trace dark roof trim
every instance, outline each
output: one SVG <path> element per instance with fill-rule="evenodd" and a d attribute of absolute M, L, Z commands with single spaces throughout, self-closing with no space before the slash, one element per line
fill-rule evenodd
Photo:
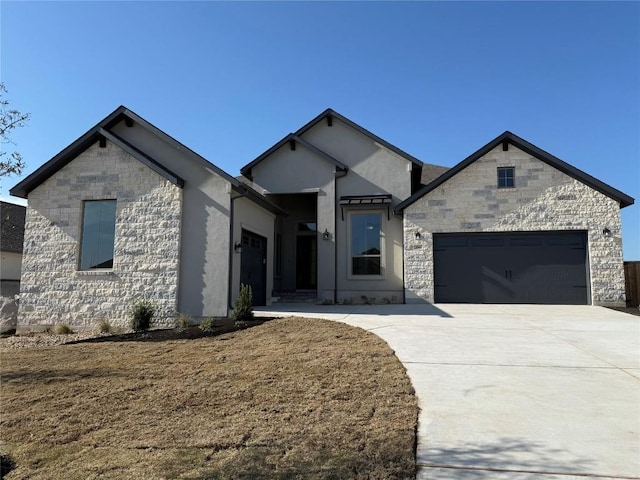
<path fill-rule="evenodd" d="M 290 133 L 250 163 L 241 168 L 240 173 L 249 179 L 253 179 L 252 174 L 252 169 L 275 152 L 292 141 L 299 143 L 313 153 L 314 153 L 335 165 L 337 169 L 344 172 L 348 171 L 348 167 L 327 153 L 303 139 L 296 134 Z"/>
<path fill-rule="evenodd" d="M 380 194 L 376 195 L 371 195 L 349 196 L 341 196 L 339 202 L 340 206 L 358 206 L 385 205 L 390 204 L 392 199 L 392 195 L 388 194 Z"/>
<path fill-rule="evenodd" d="M 29 192 L 37 187 L 87 149 L 97 141 L 99 140 L 98 126 L 94 127 L 43 165 L 12 188 L 10 190 L 10 194 L 17 197 L 27 198 Z"/>
<path fill-rule="evenodd" d="M 286 212 L 281 209 L 262 195 L 252 188 L 245 184 L 240 182 L 236 187 L 236 185 L 232 186 L 233 190 L 269 211 L 277 215 L 288 216 Z"/>
<path fill-rule="evenodd" d="M 417 167 L 422 167 L 423 163 L 419 160 L 381 138 L 340 114 L 329 108 L 310 121 L 295 132 L 288 135 L 284 138 L 248 164 L 241 168 L 241 173 L 248 178 L 252 178 L 251 170 L 290 140 L 298 139 L 306 132 L 321 121 L 326 118 L 338 119 L 348 126 L 363 134 L 388 149 L 401 156 L 412 163 Z M 347 172 L 347 167 L 340 162 L 324 152 L 321 153 L 326 156 L 342 170 Z"/>
<path fill-rule="evenodd" d="M 403 157 L 420 168 L 424 163 L 392 144 L 381 138 L 344 116 L 330 108 L 326 110 L 295 132 L 295 135 L 301 136 L 322 120 L 328 117 L 336 118 L 352 128 L 368 137 L 374 141 L 381 144 L 386 148 Z"/>
<path fill-rule="evenodd" d="M 511 144 L 516 147 L 592 188 L 619 202 L 621 209 L 634 203 L 633 198 L 578 169 L 534 145 L 509 131 L 505 132 L 475 152 L 405 200 L 396 206 L 394 213 L 398 214 L 410 205 L 448 180 L 474 162 L 504 142 Z"/>
<path fill-rule="evenodd" d="M 237 186 L 240 182 L 232 176 L 180 142 L 143 118 L 125 107 L 119 107 L 124 109 L 122 113 L 127 117 L 137 123 L 144 128 L 162 139 L 177 150 L 184 153 L 198 161 L 203 163 L 221 177 L 229 181 L 233 186 Z"/>
<path fill-rule="evenodd" d="M 141 162 L 149 168 L 174 184 L 181 188 L 184 187 L 184 180 L 129 143 L 117 135 L 100 128 L 98 133 Z"/>

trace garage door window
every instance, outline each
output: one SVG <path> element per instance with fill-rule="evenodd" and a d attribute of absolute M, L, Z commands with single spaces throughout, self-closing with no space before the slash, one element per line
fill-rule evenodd
<path fill-rule="evenodd" d="M 515 173 L 514 175 L 515 167 L 498 167 L 497 172 L 498 188 L 515 188 Z"/>
<path fill-rule="evenodd" d="M 351 265 L 351 275 L 356 276 L 380 276 L 382 273 L 382 215 L 379 213 L 354 213 L 350 215 Z"/>

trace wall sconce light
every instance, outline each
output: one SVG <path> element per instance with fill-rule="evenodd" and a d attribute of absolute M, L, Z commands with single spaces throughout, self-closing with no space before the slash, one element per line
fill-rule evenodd
<path fill-rule="evenodd" d="M 415 237 L 417 240 L 421 239 L 421 235 L 420 231 L 416 231 L 415 236 Z"/>
<path fill-rule="evenodd" d="M 322 235 L 323 240 L 328 241 L 330 238 L 330 234 L 326 228 Z"/>
<path fill-rule="evenodd" d="M 242 253 L 242 244 L 239 242 L 238 242 L 234 244 L 234 251 L 237 253 Z"/>
<path fill-rule="evenodd" d="M 607 228 L 604 228 L 602 232 L 605 237 L 610 237 L 611 235 L 611 230 Z"/>

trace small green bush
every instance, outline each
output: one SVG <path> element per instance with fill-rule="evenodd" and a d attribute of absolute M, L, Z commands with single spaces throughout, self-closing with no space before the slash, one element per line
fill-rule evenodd
<path fill-rule="evenodd" d="M 205 335 L 209 335 L 213 333 L 214 331 L 214 319 L 210 317 L 206 317 L 208 318 L 203 319 L 198 326 L 198 327 Z"/>
<path fill-rule="evenodd" d="M 55 334 L 59 335 L 63 335 L 70 334 L 74 333 L 72 329 L 66 324 L 59 324 L 55 326 L 55 331 L 54 329 Z"/>
<path fill-rule="evenodd" d="M 236 322 L 248 321 L 254 318 L 252 306 L 252 290 L 249 285 L 241 284 L 239 296 L 235 299 L 232 315 L 232 319 Z"/>
<path fill-rule="evenodd" d="M 112 327 L 109 321 L 105 319 L 101 319 L 99 323 L 99 329 L 100 333 L 109 333 L 112 331 Z"/>
<path fill-rule="evenodd" d="M 179 331 L 186 331 L 191 325 L 191 316 L 185 313 L 181 313 L 176 317 L 175 324 L 175 328 Z"/>
<path fill-rule="evenodd" d="M 131 321 L 130 325 L 133 330 L 137 332 L 140 331 L 144 331 L 149 329 L 156 311 L 156 306 L 147 299 L 141 299 L 134 304 L 131 310 Z"/>

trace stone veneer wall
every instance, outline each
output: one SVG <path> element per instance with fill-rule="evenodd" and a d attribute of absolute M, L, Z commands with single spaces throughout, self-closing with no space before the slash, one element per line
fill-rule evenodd
<path fill-rule="evenodd" d="M 36 329 L 38 325 L 65 323 L 78 328 L 95 328 L 101 319 L 109 320 L 113 325 L 128 325 L 128 311 L 137 298 L 146 297 L 158 305 L 157 323 L 171 323 L 176 312 L 178 283 L 182 190 L 162 177 L 110 142 L 104 149 L 95 144 L 44 182 L 29 194 L 25 234 L 19 314 L 19 329 Z M 117 199 L 113 270 L 78 272 L 83 200 Z"/>
<path fill-rule="evenodd" d="M 503 151 L 501 146 L 493 150 L 407 208 L 404 213 L 405 282 L 407 302 L 418 301 L 434 302 L 433 251 L 432 234 L 448 232 L 496 232 L 519 231 L 582 230 L 588 232 L 588 255 L 589 259 L 592 303 L 600 305 L 624 305 L 625 296 L 621 232 L 620 207 L 617 202 L 515 147 L 509 144 L 509 151 Z M 501 166 L 515 166 L 515 188 L 497 189 L 497 168 Z M 605 227 L 611 230 L 611 237 L 605 237 L 602 232 Z M 415 238 L 418 231 L 422 234 L 420 239 Z"/>

